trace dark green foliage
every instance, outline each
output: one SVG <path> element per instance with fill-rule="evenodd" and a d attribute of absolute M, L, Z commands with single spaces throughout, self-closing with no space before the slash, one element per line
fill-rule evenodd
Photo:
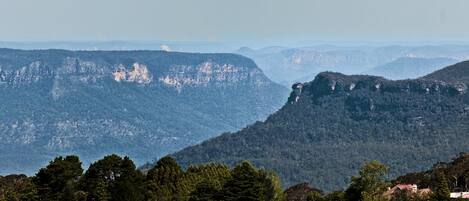
<path fill-rule="evenodd" d="M 387 185 L 384 180 L 386 175 L 387 175 L 388 169 L 386 166 L 376 161 L 372 161 L 365 164 L 360 171 L 358 176 L 352 177 L 350 186 L 345 193 L 345 198 L 349 201 L 369 201 L 384 200 L 381 195 L 385 192 Z"/>
<path fill-rule="evenodd" d="M 201 181 L 196 187 L 196 188 L 190 195 L 189 201 L 213 201 L 217 200 L 217 197 L 220 196 L 220 188 L 215 183 L 208 181 Z"/>
<path fill-rule="evenodd" d="M 306 201 L 325 201 L 325 197 L 324 199 L 321 194 L 318 192 L 313 192 L 311 193 L 307 196 L 307 197 Z"/>
<path fill-rule="evenodd" d="M 116 155 L 110 155 L 92 164 L 86 172 L 80 182 L 83 190 L 88 192 L 87 200 L 113 201 L 136 200 L 134 201 L 144 200 L 144 178 L 142 173 L 137 170 L 133 162 L 127 157 L 122 158 Z"/>
<path fill-rule="evenodd" d="M 425 197 L 421 198 L 408 196 L 406 199 L 395 199 L 400 201 L 403 200 L 439 200 L 449 200 L 449 196 L 450 192 L 463 192 L 468 191 L 467 185 L 469 168 L 469 154 L 465 153 L 460 153 L 459 156 L 453 159 L 449 162 L 439 162 L 433 165 L 433 166 L 430 170 L 421 172 L 411 173 L 401 176 L 394 180 L 393 183 L 408 183 L 417 184 L 421 188 L 430 188 L 433 192 L 428 199 Z"/>
<path fill-rule="evenodd" d="M 292 93 L 287 104 L 277 112 L 273 114 L 264 122 L 257 122 L 235 133 L 228 133 L 187 148 L 172 155 L 184 168 L 190 164 L 205 163 L 211 161 L 232 165 L 242 160 L 248 160 L 257 166 L 275 170 L 286 187 L 297 183 L 308 182 L 314 186 L 329 191 L 346 188 L 348 178 L 358 171 L 363 161 L 378 160 L 391 167 L 389 176 L 393 177 L 425 168 L 438 161 L 448 160 L 448 156 L 469 150 L 469 91 L 465 87 L 469 82 L 463 85 L 455 83 L 459 77 L 463 83 L 469 67 L 469 61 L 446 69 L 453 72 L 453 68 L 462 69 L 461 74 L 452 79 L 436 74 L 420 79 L 392 81 L 372 76 L 349 76 L 328 72 L 319 74 L 314 81 L 305 83 L 296 103 L 296 94 Z M 435 81 L 440 78 L 449 80 Z"/>
<path fill-rule="evenodd" d="M 435 176 L 435 178 L 436 186 L 434 186 L 433 191 L 432 200 L 437 201 L 449 201 L 450 199 L 450 190 L 448 186 L 448 182 L 444 173 L 438 171 Z"/>
<path fill-rule="evenodd" d="M 39 197 L 37 193 L 37 189 L 33 182 L 32 183 L 32 178 L 28 177 L 25 175 L 9 175 L 4 177 L 0 175 L 0 200 L 3 201 L 15 200 L 28 201 L 38 201 Z"/>
<path fill-rule="evenodd" d="M 260 183 L 263 187 L 262 188 L 262 192 L 260 193 L 264 194 L 265 200 L 270 201 L 281 201 L 285 199 L 285 194 L 284 196 L 283 192 L 280 179 L 276 173 L 272 171 L 259 170 Z"/>
<path fill-rule="evenodd" d="M 250 163 L 245 161 L 238 164 L 231 170 L 225 165 L 215 163 L 191 166 L 186 170 L 182 169 L 172 157 L 164 157 L 158 161 L 156 166 L 149 170 L 145 178 L 128 157 L 123 158 L 116 155 L 109 155 L 91 165 L 85 174 L 81 175 L 81 169 L 79 160 L 77 156 L 58 157 L 33 177 L 28 177 L 24 175 L 10 175 L 0 178 L 0 201 L 38 201 L 42 200 L 99 201 L 141 201 L 145 200 L 164 201 L 385 201 L 443 201 L 448 200 L 450 189 L 445 175 L 455 170 L 452 166 L 462 168 L 460 162 L 465 160 L 468 154 L 461 154 L 461 156 L 450 163 L 440 163 L 434 166 L 435 173 L 431 179 L 433 194 L 413 194 L 403 191 L 385 199 L 383 193 L 388 185 L 384 180 L 386 174 L 388 170 L 386 166 L 376 161 L 369 162 L 363 165 L 357 176 L 352 177 L 349 188 L 345 192 L 337 191 L 329 193 L 324 193 L 320 190 L 311 187 L 306 183 L 297 184 L 282 192 L 280 180 L 274 172 L 256 168 Z M 56 186 L 59 182 L 64 185 L 60 188 Z M 398 179 L 405 179 L 404 175 Z"/>
<path fill-rule="evenodd" d="M 209 183 L 213 184 L 217 189 L 221 189 L 225 182 L 230 178 L 232 173 L 228 166 L 220 164 L 210 163 L 206 164 L 191 166 L 187 169 L 185 176 L 185 183 L 193 188 L 201 181 L 209 181 Z"/>
<path fill-rule="evenodd" d="M 147 200 L 162 200 L 166 201 L 193 200 L 244 200 L 258 200 L 279 201 L 283 200 L 283 193 L 280 187 L 280 181 L 275 173 L 257 169 L 247 162 L 244 162 L 235 167 L 232 171 L 225 165 L 213 164 L 208 164 L 188 167 L 187 171 L 183 171 L 177 163 L 170 157 L 164 157 L 156 163 L 156 166 L 149 170 L 147 174 Z"/>
<path fill-rule="evenodd" d="M 48 201 L 52 200 L 75 201 L 153 201 L 240 201 L 258 200 L 263 201 L 283 201 L 283 193 L 280 187 L 280 181 L 275 173 L 258 169 L 247 162 L 241 163 L 231 171 L 228 166 L 214 163 L 192 166 L 185 170 L 180 167 L 172 157 L 162 157 L 152 169 L 148 170 L 146 177 L 136 168 L 132 160 L 127 157 L 121 157 L 117 155 L 110 155 L 90 165 L 86 172 L 82 175 L 81 163 L 77 156 L 57 157 L 46 167 L 41 169 L 33 178 L 29 178 L 24 175 L 11 175 L 4 177 L 0 177 L 0 201 Z"/>
<path fill-rule="evenodd" d="M 323 198 L 327 201 L 345 201 L 345 193 L 341 191 L 335 191 L 333 192 L 328 194 Z"/>
<path fill-rule="evenodd" d="M 261 194 L 262 190 L 262 186 L 259 183 L 259 173 L 250 163 L 246 162 L 242 162 L 241 164 L 235 167 L 232 173 L 232 178 L 227 181 L 224 186 L 221 193 L 223 197 L 222 199 L 228 201 L 259 201 L 264 199 Z"/>
<path fill-rule="evenodd" d="M 57 200 L 72 201 L 75 199 L 73 193 L 76 189 L 78 180 L 82 174 L 83 170 L 81 166 L 81 162 L 77 156 L 66 156 L 65 158 L 61 157 L 57 157 L 52 161 L 46 167 L 39 170 L 39 171 L 33 179 L 33 181 L 36 185 L 38 190 L 38 195 L 40 198 L 40 200 Z"/>
<path fill-rule="evenodd" d="M 184 178 L 184 173 L 179 165 L 170 157 L 163 157 L 157 162 L 156 166 L 148 171 L 147 176 L 147 200 L 163 200 L 168 201 L 179 200 L 183 200 L 185 196 L 185 190 L 182 185 L 182 181 Z"/>
<path fill-rule="evenodd" d="M 155 167 L 149 170 L 147 174 L 147 180 L 155 180 L 159 186 L 160 185 L 170 182 L 175 181 L 176 181 L 181 178 L 183 174 L 183 170 L 181 168 L 173 158 L 167 156 L 162 158 L 157 162 Z"/>
<path fill-rule="evenodd" d="M 280 190 L 280 183 L 277 183 L 278 180 L 272 179 L 276 177 L 275 176 L 253 167 L 251 163 L 244 161 L 235 167 L 232 172 L 232 176 L 224 185 L 221 191 L 221 196 L 219 199 L 227 201 L 266 201 L 281 200 L 283 197 Z"/>
<path fill-rule="evenodd" d="M 411 173 L 398 177 L 393 183 L 413 183 L 417 185 L 422 188 L 434 188 L 439 185 L 436 178 L 437 175 L 444 174 L 447 181 L 449 187 L 451 191 L 462 192 L 469 191 L 469 154 L 465 153 L 460 153 L 458 157 L 454 158 L 451 162 L 439 162 L 434 165 L 430 170 L 421 172 Z"/>

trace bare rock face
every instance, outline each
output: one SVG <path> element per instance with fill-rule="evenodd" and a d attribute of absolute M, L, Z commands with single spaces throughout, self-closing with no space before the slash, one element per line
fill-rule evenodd
<path fill-rule="evenodd" d="M 134 82 L 140 84 L 147 84 L 151 82 L 152 80 L 152 75 L 149 71 L 146 65 L 137 63 L 134 63 L 131 69 L 127 70 L 124 65 L 121 64 L 116 71 L 114 71 L 112 75 L 113 75 L 115 81 L 120 82 L 122 81 L 127 82 Z"/>
<path fill-rule="evenodd" d="M 77 154 L 86 162 L 96 160 L 105 154 L 114 153 L 129 155 L 136 159 L 140 164 L 224 132 L 238 129 L 252 122 L 263 119 L 282 105 L 287 97 L 287 89 L 270 81 L 249 58 L 231 54 L 197 54 L 155 51 L 70 51 L 58 50 L 26 51 L 6 49 L 0 49 L 0 147 L 1 174 L 15 172 L 33 172 L 56 155 L 72 153 Z"/>
<path fill-rule="evenodd" d="M 253 83 L 257 87 L 261 87 L 266 84 L 266 80 L 263 76 L 262 72 L 258 69 L 252 69 L 242 66 L 235 66 L 231 64 L 221 64 L 210 61 L 205 62 L 195 66 L 181 65 L 172 66 L 166 74 L 166 75 L 159 76 L 158 80 L 167 86 L 173 87 L 180 91 L 185 86 L 207 86 L 211 84 L 218 85 L 234 85 L 247 81 Z"/>

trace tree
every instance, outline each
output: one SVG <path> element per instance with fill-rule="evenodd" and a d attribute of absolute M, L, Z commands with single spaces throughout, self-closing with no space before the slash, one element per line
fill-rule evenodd
<path fill-rule="evenodd" d="M 231 176 L 231 172 L 230 168 L 226 165 L 221 164 L 209 163 L 210 164 L 193 165 L 189 167 L 185 173 L 184 179 L 184 183 L 191 188 L 195 190 L 195 189 L 200 182 L 207 181 L 214 185 L 217 189 L 221 189 L 224 184 Z M 187 190 L 194 191 L 189 189 Z"/>
<path fill-rule="evenodd" d="M 283 200 L 283 193 L 280 187 L 280 182 L 278 178 L 274 173 L 256 169 L 251 163 L 244 161 L 239 164 L 233 169 L 231 178 L 227 180 L 222 189 L 221 192 L 222 197 L 218 199 L 229 201 L 270 201 Z"/>
<path fill-rule="evenodd" d="M 210 181 L 210 180 L 206 180 L 199 183 L 196 188 L 190 195 L 189 201 L 211 201 L 218 200 L 216 199 L 219 194 L 220 189 L 217 188 L 216 184 Z"/>
<path fill-rule="evenodd" d="M 144 200 L 144 177 L 142 173 L 136 169 L 136 167 L 132 161 L 128 157 L 124 157 L 120 164 L 121 171 L 121 175 L 115 181 L 114 188 L 111 189 L 112 196 L 114 201 L 123 201 L 134 200 L 132 201 Z"/>
<path fill-rule="evenodd" d="M 36 186 L 33 182 L 31 177 L 27 177 L 27 176 L 23 174 L 18 175 L 12 174 L 14 175 L 0 176 L 0 201 L 8 200 L 12 200 L 31 201 L 36 201 L 40 199 L 37 194 L 37 190 Z"/>
<path fill-rule="evenodd" d="M 232 174 L 232 178 L 227 181 L 223 187 L 222 192 L 222 196 L 223 196 L 222 200 L 229 201 L 264 201 L 264 196 L 259 192 L 262 192 L 262 187 L 259 181 L 259 175 L 258 170 L 253 167 L 250 162 L 243 161 L 233 169 Z"/>
<path fill-rule="evenodd" d="M 324 197 L 324 200 L 327 201 L 343 201 L 345 200 L 345 196 L 343 191 L 336 191 L 331 193 L 330 193 Z"/>
<path fill-rule="evenodd" d="M 448 182 L 445 175 L 442 171 L 437 171 L 435 176 L 436 184 L 436 185 L 433 190 L 432 200 L 439 201 L 446 201 L 450 199 L 450 190 L 448 184 Z"/>
<path fill-rule="evenodd" d="M 313 191 L 315 192 L 311 192 L 307 197 L 307 201 L 325 201 L 325 197 L 324 199 L 321 194 L 319 192 Z"/>
<path fill-rule="evenodd" d="M 77 156 L 67 156 L 64 158 L 59 156 L 49 163 L 49 165 L 39 171 L 33 179 L 34 184 L 37 186 L 39 199 L 42 200 L 62 200 L 66 201 L 68 200 L 72 201 L 75 199 L 72 193 L 68 193 L 75 191 L 76 186 L 79 178 L 82 174 L 83 170 L 81 166 L 81 162 Z"/>
<path fill-rule="evenodd" d="M 167 156 L 160 159 L 154 167 L 148 171 L 146 180 L 147 198 L 149 200 L 166 200 L 170 201 L 175 200 L 179 200 L 183 199 L 184 195 L 184 190 L 181 185 L 181 180 L 183 179 L 184 173 L 182 169 L 173 158 Z"/>
<path fill-rule="evenodd" d="M 2 194 L 4 194 L 3 199 L 0 198 L 1 201 L 20 201 L 19 197 L 16 192 L 11 190 L 7 190 L 7 191 Z"/>
<path fill-rule="evenodd" d="M 143 174 L 137 170 L 133 162 L 127 157 L 122 158 L 116 155 L 109 155 L 91 165 L 84 175 L 80 183 L 83 190 L 88 193 L 87 198 L 89 200 L 109 201 L 132 200 L 137 201 L 144 200 L 144 191 L 143 187 L 144 181 Z"/>
<path fill-rule="evenodd" d="M 259 170 L 259 175 L 262 187 L 262 192 L 260 192 L 264 195 L 265 199 L 265 200 L 274 201 L 280 201 L 285 199 L 283 192 L 281 185 L 280 179 L 276 173 L 271 171 L 267 172 L 268 171 Z"/>
<path fill-rule="evenodd" d="M 367 163 L 363 166 L 359 172 L 359 176 L 352 177 L 350 185 L 346 192 L 345 196 L 347 200 L 352 201 L 368 201 L 383 200 L 382 194 L 386 189 L 387 185 L 384 181 L 384 178 L 388 171 L 387 167 L 377 161 L 372 161 Z"/>

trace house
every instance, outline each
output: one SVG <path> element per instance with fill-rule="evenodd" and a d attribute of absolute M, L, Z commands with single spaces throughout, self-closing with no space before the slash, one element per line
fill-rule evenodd
<path fill-rule="evenodd" d="M 388 189 L 383 195 L 384 197 L 389 199 L 393 197 L 402 193 L 406 193 L 415 195 L 416 196 L 421 197 L 428 196 L 432 191 L 428 188 L 422 189 L 418 189 L 418 186 L 415 184 L 397 184 L 397 185 L 393 187 Z"/>
<path fill-rule="evenodd" d="M 451 192 L 450 194 L 450 198 L 462 198 L 469 199 L 469 192 Z"/>
<path fill-rule="evenodd" d="M 397 185 L 393 187 L 388 189 L 389 190 L 384 193 L 385 198 L 386 197 L 390 197 L 395 194 L 403 191 L 413 193 L 417 193 L 418 191 L 418 186 L 415 184 L 397 184 Z"/>

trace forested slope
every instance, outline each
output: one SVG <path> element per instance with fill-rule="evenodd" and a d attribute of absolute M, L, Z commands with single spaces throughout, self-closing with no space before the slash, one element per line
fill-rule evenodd
<path fill-rule="evenodd" d="M 183 165 L 213 161 L 234 164 L 241 160 L 250 160 L 259 166 L 277 171 L 286 186 L 306 181 L 317 187 L 327 190 L 339 189 L 344 187 L 351 175 L 356 172 L 364 161 L 379 160 L 390 166 L 392 176 L 423 169 L 438 161 L 445 161 L 450 156 L 463 151 L 469 151 L 469 97 L 467 93 L 469 63 L 465 62 L 451 66 L 420 79 L 396 81 L 391 81 L 380 77 L 368 76 L 347 76 L 342 74 L 329 72 L 321 73 L 311 82 L 295 85 L 288 101 L 280 110 L 272 115 L 264 122 L 258 122 L 235 133 L 227 133 L 176 153 L 172 155 Z"/>

